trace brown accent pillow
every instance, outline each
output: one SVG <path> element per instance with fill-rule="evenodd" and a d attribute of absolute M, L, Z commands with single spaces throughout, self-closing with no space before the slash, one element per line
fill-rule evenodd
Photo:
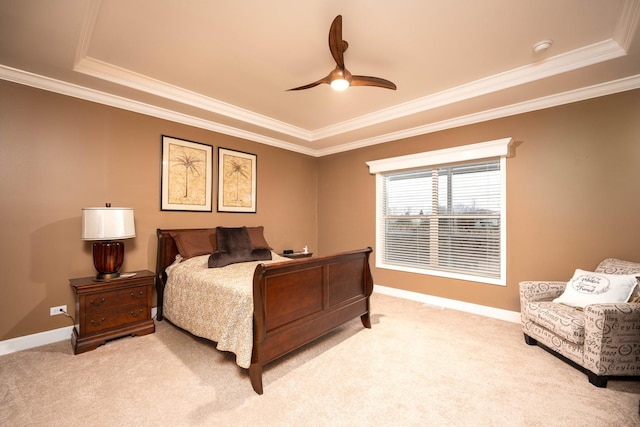
<path fill-rule="evenodd" d="M 230 254 L 226 252 L 217 251 L 211 254 L 208 261 L 208 268 L 220 268 L 231 264 L 245 262 L 265 260 L 272 260 L 272 255 L 271 250 L 267 249 L 254 249 L 247 255 L 240 256 L 236 254 Z"/>
<path fill-rule="evenodd" d="M 252 261 L 271 260 L 272 258 L 272 254 L 271 249 L 264 248 L 262 249 L 256 249 L 252 250 Z"/>
<path fill-rule="evenodd" d="M 246 227 L 232 228 L 217 227 L 216 232 L 218 246 L 218 250 L 211 254 L 208 261 L 208 268 L 214 268 L 223 267 L 230 264 L 250 261 L 271 259 L 271 253 L 269 249 L 264 248 L 258 249 L 254 249 Z"/>
<path fill-rule="evenodd" d="M 217 244 L 219 252 L 238 253 L 250 252 L 253 248 L 253 246 L 246 227 L 216 227 L 216 234 Z"/>
<path fill-rule="evenodd" d="M 188 259 L 192 257 L 209 254 L 217 250 L 216 229 L 207 229 L 203 230 L 193 230 L 174 232 L 169 233 L 174 239 L 179 252 L 184 259 Z"/>
<path fill-rule="evenodd" d="M 267 249 L 271 250 L 272 249 L 264 237 L 264 226 L 257 226 L 255 227 L 247 227 L 248 232 L 254 249 Z"/>

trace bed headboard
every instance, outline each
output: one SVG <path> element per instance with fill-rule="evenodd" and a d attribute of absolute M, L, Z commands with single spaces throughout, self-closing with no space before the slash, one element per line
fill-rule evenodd
<path fill-rule="evenodd" d="M 156 278 L 157 304 L 157 319 L 161 321 L 163 317 L 162 313 L 164 288 L 167 277 L 165 271 L 166 268 L 174 262 L 178 252 L 177 246 L 175 240 L 170 234 L 181 231 L 192 231 L 209 230 L 205 228 L 199 228 L 195 229 L 157 229 L 157 245 Z"/>

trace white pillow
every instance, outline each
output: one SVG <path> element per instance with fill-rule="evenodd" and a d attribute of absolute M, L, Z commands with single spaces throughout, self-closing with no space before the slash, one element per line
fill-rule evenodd
<path fill-rule="evenodd" d="M 636 275 L 623 275 L 596 273 L 577 269 L 571 279 L 567 284 L 563 294 L 559 297 L 553 300 L 553 302 L 581 308 L 589 304 L 608 303 L 618 303 L 628 301 L 637 283 L 637 279 Z"/>

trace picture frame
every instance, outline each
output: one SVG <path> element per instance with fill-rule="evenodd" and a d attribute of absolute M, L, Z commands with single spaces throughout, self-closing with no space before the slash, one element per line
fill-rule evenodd
<path fill-rule="evenodd" d="M 254 154 L 218 147 L 218 212 L 256 213 L 257 191 L 257 156 Z"/>
<path fill-rule="evenodd" d="M 162 135 L 161 191 L 161 211 L 185 211 L 212 212 L 213 174 L 213 147 L 209 145 L 168 136 Z"/>

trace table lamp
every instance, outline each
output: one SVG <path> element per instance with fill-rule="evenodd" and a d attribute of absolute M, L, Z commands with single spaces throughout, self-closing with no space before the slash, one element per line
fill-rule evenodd
<path fill-rule="evenodd" d="M 100 281 L 107 281 L 120 277 L 119 270 L 124 262 L 124 242 L 116 241 L 135 237 L 134 212 L 132 208 L 112 207 L 108 202 L 104 208 L 82 208 L 82 240 L 93 241 L 93 257 L 94 265 L 98 273 L 95 280 Z"/>

